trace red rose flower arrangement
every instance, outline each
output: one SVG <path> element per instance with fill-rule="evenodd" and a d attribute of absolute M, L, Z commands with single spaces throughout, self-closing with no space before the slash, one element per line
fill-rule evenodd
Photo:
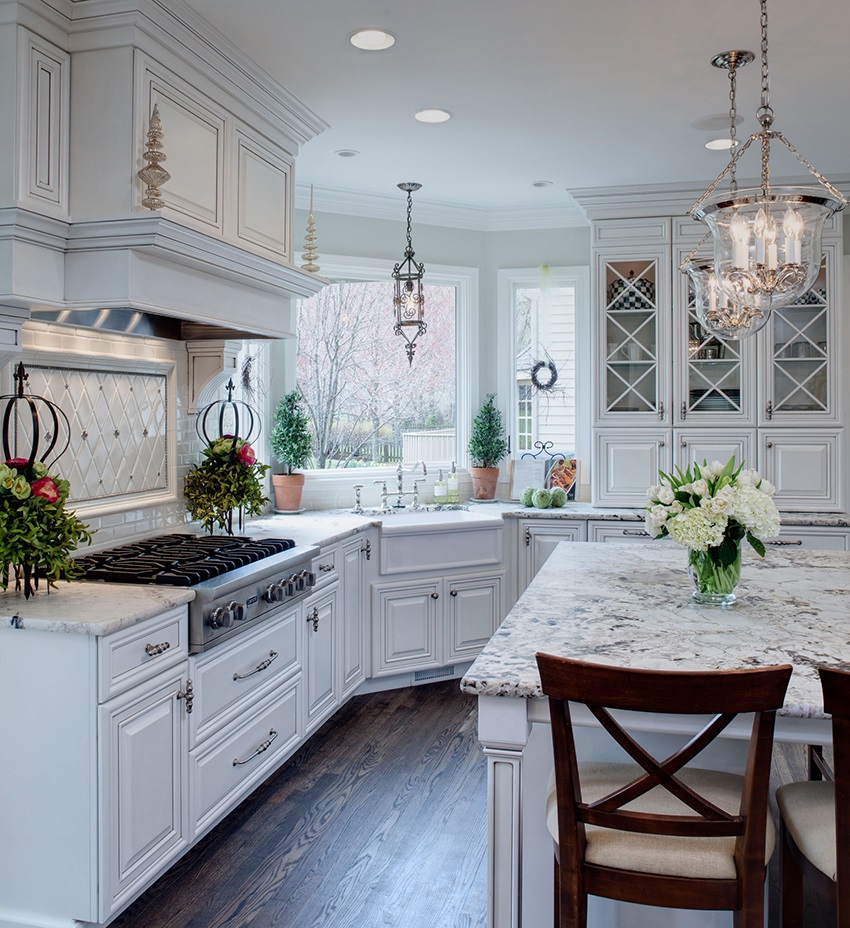
<path fill-rule="evenodd" d="M 50 474 L 46 465 L 39 460 L 30 464 L 27 459 L 13 458 L 0 465 L 0 586 L 5 591 L 12 584 L 28 598 L 37 588 L 39 576 L 46 577 L 49 589 L 59 579 L 71 579 L 79 573 L 69 556 L 81 543 L 90 541 L 91 533 L 72 511 L 65 509 L 70 487 L 68 481 Z"/>
<path fill-rule="evenodd" d="M 192 516 L 203 524 L 207 531 L 212 532 L 216 525 L 232 535 L 232 515 L 234 509 L 240 509 L 243 514 L 254 515 L 261 513 L 264 505 L 268 500 L 263 493 L 263 480 L 270 466 L 257 462 L 255 450 L 244 440 L 232 435 L 223 435 L 209 444 L 203 451 L 204 460 L 192 468 L 185 480 L 184 493 L 187 499 L 187 508 Z"/>

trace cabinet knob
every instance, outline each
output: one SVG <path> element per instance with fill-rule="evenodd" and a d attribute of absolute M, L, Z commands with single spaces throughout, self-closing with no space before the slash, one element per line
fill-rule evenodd
<path fill-rule="evenodd" d="M 436 600 L 439 598 L 439 594 L 436 592 L 432 592 L 430 595 L 432 599 Z"/>
<path fill-rule="evenodd" d="M 687 448 L 687 441 L 683 439 L 681 441 L 681 447 L 684 448 L 682 449 Z"/>
<path fill-rule="evenodd" d="M 665 447 L 665 441 L 663 440 L 659 440 L 658 443 L 658 447 L 661 448 Z"/>
<path fill-rule="evenodd" d="M 766 446 L 769 450 L 770 449 L 773 447 L 773 442 L 771 441 L 767 441 Z"/>
<path fill-rule="evenodd" d="M 456 589 L 452 589 L 451 591 L 450 589 L 450 594 L 452 597 L 456 597 L 458 595 L 458 591 Z"/>

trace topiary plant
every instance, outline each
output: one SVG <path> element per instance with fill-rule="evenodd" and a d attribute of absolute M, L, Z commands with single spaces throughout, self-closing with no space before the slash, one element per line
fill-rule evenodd
<path fill-rule="evenodd" d="M 310 460 L 312 453 L 312 444 L 309 429 L 309 418 L 300 405 L 302 396 L 297 388 L 282 397 L 278 404 L 274 414 L 274 423 L 270 436 L 270 445 L 273 455 L 284 467 L 283 473 L 290 476 L 296 469 L 305 467 Z"/>
<path fill-rule="evenodd" d="M 508 448 L 500 410 L 494 404 L 495 394 L 488 394 L 486 401 L 479 410 L 473 422 L 468 448 L 472 466 L 486 468 L 492 468 L 497 467 L 500 461 L 506 456 Z"/>

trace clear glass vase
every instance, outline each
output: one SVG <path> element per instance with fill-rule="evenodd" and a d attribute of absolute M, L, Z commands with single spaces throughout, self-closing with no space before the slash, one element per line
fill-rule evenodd
<path fill-rule="evenodd" d="M 735 589 L 740 580 L 741 568 L 741 547 L 739 542 L 737 546 L 736 556 L 730 564 L 723 566 L 713 558 L 710 551 L 697 551 L 689 548 L 688 571 L 694 586 L 692 597 L 695 602 L 708 605 L 730 605 L 736 601 Z"/>

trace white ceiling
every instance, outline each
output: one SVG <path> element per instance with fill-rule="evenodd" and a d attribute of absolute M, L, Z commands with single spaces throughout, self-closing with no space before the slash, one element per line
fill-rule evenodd
<path fill-rule="evenodd" d="M 569 190 L 599 186 L 708 182 L 726 165 L 728 153 L 707 151 L 703 144 L 712 134 L 690 127 L 695 118 L 728 112 L 728 77 L 708 64 L 713 53 L 738 48 L 759 51 L 759 5 L 757 0 L 304 0 L 190 0 L 191 6 L 331 126 L 304 146 L 296 164 L 298 186 L 315 184 L 324 209 L 351 194 L 402 199 L 396 183 L 415 180 L 423 185 L 415 201 L 482 211 L 536 208 L 571 210 Z M 850 172 L 850 58 L 845 45 L 850 32 L 850 4 L 844 0 L 769 0 L 772 97 L 777 127 L 827 176 Z M 738 108 L 745 118 L 738 134 L 755 132 L 759 89 L 758 60 L 739 72 Z M 349 45 L 349 34 L 368 26 L 385 28 L 398 36 L 395 46 L 384 52 L 363 52 Z M 434 125 L 418 124 L 412 113 L 424 107 L 444 107 L 455 115 L 450 122 Z M 795 161 L 776 152 L 774 175 L 795 175 Z M 753 147 L 741 169 L 743 176 L 757 177 L 760 163 Z M 361 156 L 343 160 L 334 151 L 355 148 Z M 536 190 L 533 181 L 550 180 L 554 186 Z"/>

